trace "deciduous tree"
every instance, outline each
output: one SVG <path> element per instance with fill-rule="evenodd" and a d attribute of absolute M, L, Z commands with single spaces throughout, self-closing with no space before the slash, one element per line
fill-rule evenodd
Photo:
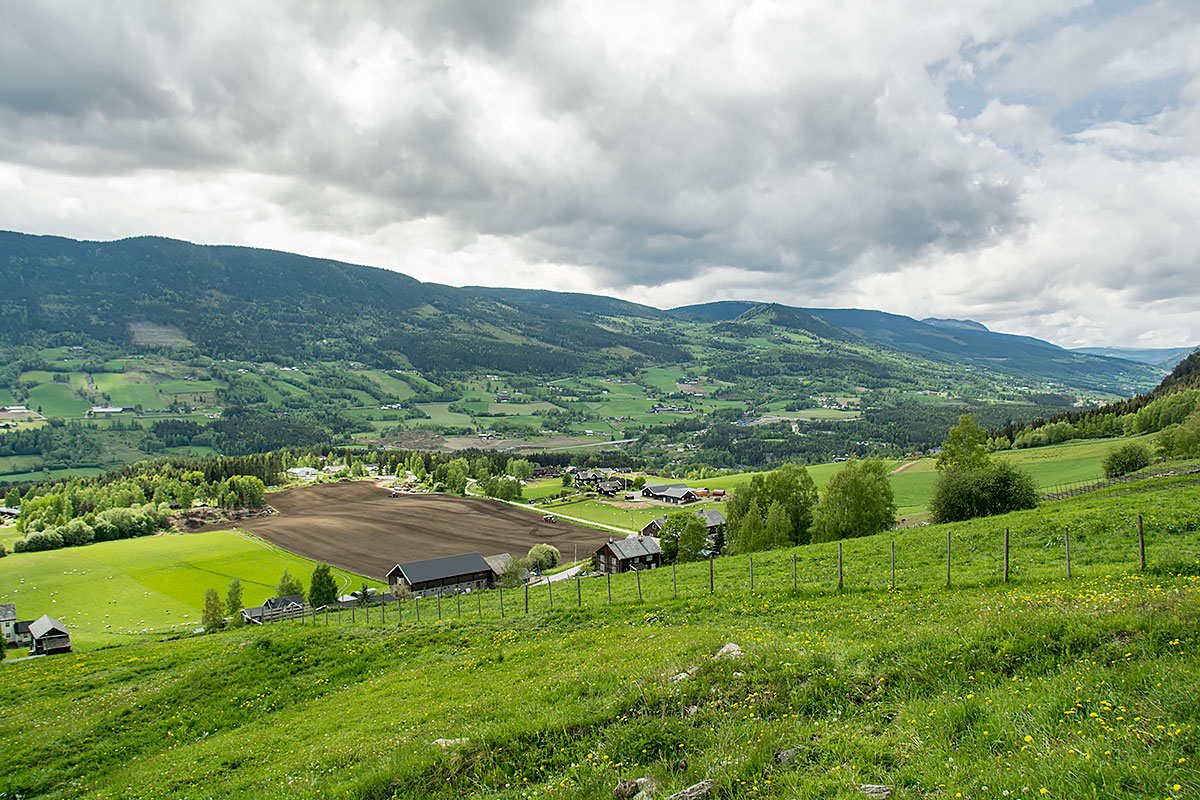
<path fill-rule="evenodd" d="M 814 541 L 829 541 L 873 534 L 890 527 L 895 521 L 896 509 L 892 488 L 883 462 L 875 459 L 860 461 L 850 461 L 831 479 L 814 515 Z"/>

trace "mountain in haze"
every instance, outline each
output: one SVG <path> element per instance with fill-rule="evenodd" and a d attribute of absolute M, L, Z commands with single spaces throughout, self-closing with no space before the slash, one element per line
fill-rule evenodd
<path fill-rule="evenodd" d="M 568 371 L 649 361 L 677 361 L 688 357 L 673 344 L 603 328 L 567 310 L 543 305 L 514 306 L 497 297 L 454 287 L 421 282 L 398 272 L 269 250 L 229 246 L 203 246 L 159 237 L 141 237 L 109 242 L 92 242 L 0 232 L 0 344 L 36 344 L 44 336 L 80 334 L 110 341 L 139 341 L 131 333 L 144 324 L 169 327 L 209 355 L 258 361 L 344 359 L 370 362 L 378 366 L 435 369 L 485 368 L 534 373 Z"/>
<path fill-rule="evenodd" d="M 936 324 L 886 312 L 860 309 L 805 309 L 815 316 L 869 341 L 932 359 L 961 361 L 1043 380 L 1058 381 L 1125 393 L 1159 380 L 1166 371 L 1120 359 L 1077 353 L 1033 337 L 993 332 L 978 323 L 938 320 Z"/>
<path fill-rule="evenodd" d="M 1097 347 L 1073 348 L 1073 352 L 1099 356 L 1121 358 L 1162 368 L 1167 370 L 1171 370 L 1194 351 L 1197 347 L 1155 348 Z"/>
<path fill-rule="evenodd" d="M 947 328 L 962 329 L 986 332 L 990 332 L 988 328 L 983 324 L 973 320 L 964 320 L 949 318 L 938 318 L 928 317 L 919 321 L 924 324 Z"/>

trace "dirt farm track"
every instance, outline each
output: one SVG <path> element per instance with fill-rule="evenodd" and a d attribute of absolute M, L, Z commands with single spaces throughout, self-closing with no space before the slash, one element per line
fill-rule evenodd
<path fill-rule="evenodd" d="M 445 495 L 404 495 L 395 498 L 373 481 L 356 481 L 297 488 L 267 495 L 267 501 L 280 514 L 246 521 L 238 526 L 295 554 L 381 580 L 396 563 L 476 551 L 485 557 L 506 552 L 522 558 L 533 544 L 544 541 L 560 549 L 564 561 L 573 558 L 576 544 L 581 559 L 609 539 L 605 532 L 561 521 L 553 524 L 541 521 L 538 514 L 486 499 L 453 497 Z"/>

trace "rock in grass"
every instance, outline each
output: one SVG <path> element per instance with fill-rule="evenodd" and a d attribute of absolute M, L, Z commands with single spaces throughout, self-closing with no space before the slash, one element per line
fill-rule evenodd
<path fill-rule="evenodd" d="M 860 788 L 863 793 L 873 800 L 888 800 L 892 795 L 893 790 L 892 787 L 881 785 L 862 785 Z"/>
<path fill-rule="evenodd" d="M 468 738 L 459 738 L 457 739 L 438 739 L 433 741 L 433 745 L 437 746 L 445 750 L 447 750 L 458 746 L 467 744 L 469 740 Z"/>
<path fill-rule="evenodd" d="M 705 800 L 710 796 L 712 791 L 715 786 L 715 781 L 711 780 L 704 780 L 669 796 L 666 800 Z"/>
<path fill-rule="evenodd" d="M 742 648 L 736 644 L 732 643 L 727 643 L 719 649 L 713 657 L 715 659 L 736 659 L 741 658 L 744 654 Z"/>
<path fill-rule="evenodd" d="M 789 748 L 784 750 L 778 751 L 774 754 L 774 762 L 782 766 L 788 766 L 796 757 L 798 752 L 798 748 Z"/>
<path fill-rule="evenodd" d="M 640 791 L 636 780 L 622 780 L 618 782 L 613 791 L 614 800 L 628 800 Z"/>

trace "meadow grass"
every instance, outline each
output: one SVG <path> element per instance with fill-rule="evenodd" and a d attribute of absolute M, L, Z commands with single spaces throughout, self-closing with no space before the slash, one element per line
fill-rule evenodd
<path fill-rule="evenodd" d="M 22 619 L 48 614 L 67 625 L 78 648 L 119 642 L 130 634 L 176 628 L 189 630 L 199 624 L 206 589 L 215 588 L 223 595 L 234 577 L 241 579 L 246 604 L 253 607 L 272 595 L 285 568 L 307 587 L 316 563 L 279 549 L 259 539 L 229 531 L 152 536 L 42 552 L 15 554 L 0 560 L 0 602 L 15 602 Z M 342 570 L 335 570 L 340 586 L 347 591 L 364 583 L 381 588 L 382 584 Z"/>
<path fill-rule="evenodd" d="M 640 576 L 657 592 L 640 603 L 630 597 L 628 575 L 611 606 L 593 593 L 578 607 L 571 584 L 556 586 L 556 607 L 536 606 L 524 615 L 520 589 L 509 593 L 507 616 L 477 615 L 475 601 L 495 605 L 496 593 L 463 598 L 465 613 L 446 597 L 440 622 L 425 599 L 419 624 L 409 602 L 404 619 L 325 625 L 321 618 L 167 642 L 151 642 L 5 665 L 0 734 L 6 744 L 0 790 L 7 797 L 182 798 L 579 798 L 609 797 L 618 779 L 651 775 L 667 794 L 709 777 L 721 798 L 862 798 L 861 784 L 887 784 L 902 798 L 1189 797 L 1196 793 L 1199 707 L 1192 690 L 1200 661 L 1200 581 L 1192 568 L 1137 573 L 1123 546 L 1097 547 L 1114 559 L 1079 570 L 1074 580 L 1031 572 L 1005 586 L 980 573 L 954 588 L 903 583 L 897 588 L 806 586 L 722 583 L 707 593 L 707 564 L 687 566 L 689 580 L 704 576 L 704 590 L 673 598 L 663 590 L 670 570 Z M 725 642 L 741 646 L 741 659 L 712 658 Z M 1200 536 L 1194 529 L 1169 534 L 1194 551 Z M 880 550 L 883 541 L 846 542 L 852 552 Z M 733 573 L 745 558 L 719 561 Z M 968 525 L 954 535 L 979 538 Z M 790 566 L 792 551 L 772 555 Z"/>

